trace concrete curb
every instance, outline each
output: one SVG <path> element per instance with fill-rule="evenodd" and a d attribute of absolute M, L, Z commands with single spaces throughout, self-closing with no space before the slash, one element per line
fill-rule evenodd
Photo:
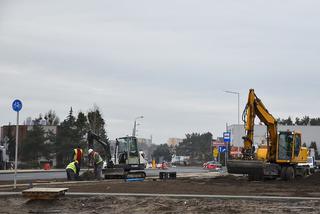
<path fill-rule="evenodd" d="M 65 169 L 52 169 L 48 170 L 40 169 L 29 169 L 25 170 L 17 170 L 17 173 L 40 173 L 47 172 L 45 173 L 56 172 L 65 172 Z M 14 174 L 14 170 L 0 170 L 0 175 L 3 174 Z M 87 171 L 88 169 L 86 167 L 85 169 L 81 169 L 81 172 Z M 88 170 L 93 170 L 94 169 L 90 169 Z"/>
<path fill-rule="evenodd" d="M 136 197 L 164 197 L 169 198 L 167 197 L 176 198 L 200 198 L 215 199 L 238 200 L 289 200 L 300 201 L 313 200 L 320 201 L 320 197 L 302 197 L 280 196 L 262 196 L 234 195 L 208 195 L 186 194 L 155 194 L 133 193 L 95 193 L 73 192 L 65 192 L 66 196 L 74 197 L 103 196 L 113 196 Z M 0 197 L 11 196 L 22 196 L 22 192 L 0 192 Z"/>
<path fill-rule="evenodd" d="M 121 182 L 125 182 L 125 180 L 123 179 L 112 179 L 108 180 L 103 180 L 99 181 L 95 180 L 79 181 L 66 181 L 48 182 L 32 183 L 33 186 L 54 185 L 72 184 L 78 184 L 95 183 L 101 183 L 101 182 L 105 183 L 116 182 L 116 181 Z M 1 189 L 2 188 L 13 188 L 13 184 L 6 184 L 4 185 L 0 185 L 0 191 Z M 18 187 L 28 187 L 31 185 L 28 183 L 23 183 L 19 184 L 19 183 L 15 185 Z M 157 179 L 157 177 L 148 177 L 144 180 L 148 180 Z"/>
<path fill-rule="evenodd" d="M 49 170 L 37 169 L 31 169 L 29 170 L 17 170 L 17 173 L 36 173 L 51 172 L 61 172 L 66 170 L 63 169 L 53 169 Z M 1 169 L 0 174 L 14 174 L 14 170 L 2 170 Z"/>

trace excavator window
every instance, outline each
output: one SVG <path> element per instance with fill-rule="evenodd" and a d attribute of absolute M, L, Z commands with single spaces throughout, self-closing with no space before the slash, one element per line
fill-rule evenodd
<path fill-rule="evenodd" d="M 279 141 L 278 146 L 279 144 L 278 153 L 278 159 L 281 160 L 291 160 L 292 152 L 292 144 L 293 138 L 292 133 L 288 132 L 280 132 L 279 135 Z"/>
<path fill-rule="evenodd" d="M 298 134 L 296 134 L 295 137 L 295 142 L 294 155 L 297 156 L 299 155 L 299 153 L 301 145 L 301 136 Z"/>
<path fill-rule="evenodd" d="M 127 160 L 132 157 L 139 157 L 139 150 L 138 152 L 137 142 L 135 138 L 127 137 L 123 138 L 121 138 L 117 139 L 118 144 L 119 162 L 120 163 L 126 163 L 126 159 Z"/>
<path fill-rule="evenodd" d="M 131 139 L 130 146 L 130 155 L 133 156 L 138 156 L 138 151 L 137 144 L 136 140 Z"/>

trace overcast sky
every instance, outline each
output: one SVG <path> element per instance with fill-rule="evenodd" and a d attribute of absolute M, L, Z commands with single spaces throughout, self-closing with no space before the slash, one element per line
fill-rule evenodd
<path fill-rule="evenodd" d="M 80 111 L 87 112 L 95 104 L 102 110 L 108 135 L 111 139 L 132 133 L 134 117 L 142 115 L 146 118 L 139 120 L 138 136 L 149 138 L 151 134 L 155 143 L 165 143 L 169 137 L 183 138 L 187 132 L 212 132 L 214 137 L 221 136 L 226 124 L 237 124 L 237 96 L 224 93 L 224 89 L 241 92 L 240 108 L 242 113 L 246 101 L 249 88 L 253 88 L 272 114 L 276 117 L 301 117 L 305 115 L 319 117 L 320 99 L 320 71 L 320 24 L 319 1 L 270 0 L 266 1 L 165 0 L 157 1 L 144 0 L 90 1 L 0 1 L 0 126 L 15 122 L 16 115 L 11 108 L 12 101 L 17 98 L 23 100 L 23 108 L 20 114 L 21 122 L 30 116 L 34 118 L 50 109 L 55 110 L 61 120 L 65 119 L 72 105 L 75 115 Z"/>

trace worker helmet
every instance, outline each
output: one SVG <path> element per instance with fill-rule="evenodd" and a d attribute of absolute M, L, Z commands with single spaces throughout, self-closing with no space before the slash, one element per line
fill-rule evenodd
<path fill-rule="evenodd" d="M 93 149 L 89 149 L 88 152 L 88 154 L 91 154 L 93 151 Z"/>

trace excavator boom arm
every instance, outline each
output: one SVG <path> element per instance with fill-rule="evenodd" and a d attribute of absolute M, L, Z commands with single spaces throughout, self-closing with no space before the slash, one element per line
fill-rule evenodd
<path fill-rule="evenodd" d="M 249 89 L 248 101 L 244 113 L 244 119 L 246 135 L 243 137 L 244 141 L 244 159 L 253 159 L 254 157 L 253 141 L 254 125 L 254 121 L 256 116 L 267 126 L 268 136 L 268 158 L 270 161 L 274 161 L 276 157 L 277 132 L 277 122 L 275 118 L 270 114 L 260 99 L 255 94 L 253 89 Z"/>
<path fill-rule="evenodd" d="M 89 149 L 93 149 L 93 145 L 95 141 L 99 143 L 103 146 L 104 149 L 106 154 L 107 161 L 108 163 L 111 159 L 111 154 L 110 145 L 109 143 L 102 140 L 101 137 L 90 131 L 88 131 L 87 136 L 88 145 Z"/>

